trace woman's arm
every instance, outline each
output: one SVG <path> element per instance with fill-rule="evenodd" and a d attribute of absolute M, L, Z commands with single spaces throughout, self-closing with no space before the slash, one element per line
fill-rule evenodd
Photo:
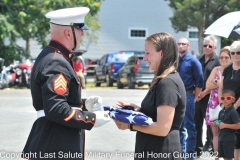
<path fill-rule="evenodd" d="M 219 103 L 222 103 L 221 98 L 220 98 L 222 94 L 223 86 L 223 84 L 224 76 L 222 76 L 221 80 L 219 85 L 218 94 Z"/>
<path fill-rule="evenodd" d="M 218 72 L 218 67 L 214 67 L 214 68 L 211 72 L 206 82 L 206 89 L 210 89 L 211 90 L 218 87 L 217 83 L 213 82 L 215 81 L 215 77 L 217 70 Z"/>
<path fill-rule="evenodd" d="M 238 101 L 235 101 L 234 106 L 235 110 L 236 108 L 237 110 L 240 105 L 240 96 L 237 100 Z"/>
<path fill-rule="evenodd" d="M 203 91 L 201 91 L 196 100 L 197 101 L 199 101 L 206 96 L 206 95 L 210 93 L 212 91 L 210 89 L 206 89 Z"/>
<path fill-rule="evenodd" d="M 141 132 L 158 136 L 166 136 L 169 132 L 171 128 L 175 112 L 175 108 L 172 106 L 164 105 L 157 107 L 157 122 L 156 122 L 149 126 L 141 126 L 133 125 L 133 129 Z"/>
<path fill-rule="evenodd" d="M 145 126 L 133 125 L 133 129 L 141 132 L 153 135 L 160 136 L 166 136 L 169 132 L 171 128 L 175 112 L 175 108 L 172 106 L 164 105 L 157 107 L 157 122 L 155 122 L 151 125 L 149 126 Z M 115 122 L 119 129 L 125 130 L 126 129 L 130 129 L 130 125 L 125 123 L 123 123 L 119 121 L 115 121 Z"/>

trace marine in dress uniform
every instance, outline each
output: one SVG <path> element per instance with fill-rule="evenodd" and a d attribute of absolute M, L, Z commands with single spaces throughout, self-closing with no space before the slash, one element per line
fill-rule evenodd
<path fill-rule="evenodd" d="M 85 102 L 81 100 L 81 88 L 79 80 L 73 68 L 71 59 L 75 56 L 74 55 L 71 50 L 61 43 L 61 39 L 57 40 L 52 39 L 47 47 L 43 49 L 37 58 L 32 71 L 31 80 L 31 91 L 34 107 L 37 112 L 37 119 L 34 123 L 22 153 L 22 157 L 28 159 L 74 159 L 83 160 L 84 156 L 85 134 L 84 130 L 91 130 L 93 126 L 100 126 L 109 121 L 108 114 L 104 111 L 97 111 L 96 106 L 100 107 L 99 104 L 93 102 L 88 104 L 87 108 L 92 111 L 96 111 L 96 112 L 83 111 L 82 108 L 84 106 Z M 46 17 L 51 19 L 51 24 L 58 25 L 69 26 L 75 40 L 68 43 L 74 44 L 73 51 L 80 42 L 76 42 L 75 29 L 85 30 L 88 29 L 84 22 L 84 17 L 89 11 L 89 9 L 85 7 L 77 7 L 75 8 L 70 8 L 53 11 L 48 13 Z M 88 101 L 99 100 L 99 97 L 92 97 L 86 100 Z"/>

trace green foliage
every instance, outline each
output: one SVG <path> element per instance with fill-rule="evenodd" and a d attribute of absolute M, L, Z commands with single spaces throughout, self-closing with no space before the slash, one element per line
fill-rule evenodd
<path fill-rule="evenodd" d="M 237 11 L 240 9 L 240 1 L 238 0 L 166 0 L 164 1 L 169 1 L 169 6 L 172 8 L 174 16 L 170 18 L 172 25 L 172 26 L 176 32 L 181 31 L 187 31 L 188 28 L 193 27 L 198 28 L 199 32 L 199 46 L 201 46 L 203 37 L 205 36 L 204 34 L 204 30 L 208 27 L 216 20 L 220 17 L 230 12 Z M 201 48 L 203 47 L 199 47 L 199 51 L 201 54 Z"/>
<path fill-rule="evenodd" d="M 19 60 L 20 62 L 21 58 L 21 55 L 24 55 L 25 52 L 23 48 L 20 47 L 15 44 L 11 43 L 13 44 L 11 44 L 8 46 L 3 46 L 5 45 L 0 46 L 1 50 L 0 53 L 0 57 L 4 59 L 5 60 L 4 65 L 7 66 L 12 63 L 13 63 L 13 60 Z"/>
<path fill-rule="evenodd" d="M 87 25 L 91 28 L 91 32 L 93 33 L 100 28 L 98 21 L 97 13 L 99 12 L 101 0 L 2 0 L 0 3 L 0 39 L 1 37 L 0 46 L 0 57 L 4 58 L 6 63 L 8 64 L 14 60 L 12 59 L 18 59 L 22 57 L 30 58 L 29 45 L 30 39 L 35 39 L 41 44 L 42 48 L 48 45 L 48 41 L 46 38 L 49 33 L 49 20 L 44 15 L 50 11 L 63 8 L 74 7 L 85 6 L 90 8 L 90 14 L 87 15 L 86 20 Z M 27 43 L 24 49 L 16 45 L 16 38 L 23 38 Z M 10 46 L 4 46 L 3 42 L 6 37 L 10 40 Z M 95 37 L 94 35 L 90 37 Z"/>
<path fill-rule="evenodd" d="M 235 39 L 221 38 L 221 45 L 222 47 L 226 46 L 230 46 L 235 40 Z"/>

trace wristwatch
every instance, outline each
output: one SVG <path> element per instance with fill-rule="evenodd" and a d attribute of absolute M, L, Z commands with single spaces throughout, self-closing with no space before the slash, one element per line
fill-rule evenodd
<path fill-rule="evenodd" d="M 135 131 L 133 128 L 133 124 L 132 125 L 131 123 L 129 127 L 130 131 Z"/>

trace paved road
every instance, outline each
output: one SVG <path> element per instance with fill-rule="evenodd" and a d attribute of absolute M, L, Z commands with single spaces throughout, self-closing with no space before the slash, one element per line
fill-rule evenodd
<path fill-rule="evenodd" d="M 25 143 L 32 125 L 36 118 L 36 113 L 32 106 L 32 102 L 29 90 L 25 89 L 21 90 L 0 90 L 0 159 L 7 160 L 9 156 L 16 156 L 11 159 L 17 160 L 21 158 L 17 158 L 20 154 Z M 90 132 L 86 130 L 86 150 L 87 154 L 86 160 L 105 160 L 109 159 L 114 160 L 133 160 L 132 155 L 134 150 L 135 136 L 134 132 L 118 130 L 114 123 L 112 121 L 102 127 L 98 128 L 93 128 Z M 103 105 L 115 105 L 117 100 L 129 101 L 140 105 L 142 97 L 147 93 L 147 89 L 138 89 L 134 90 L 122 89 L 124 90 L 110 89 L 87 89 L 83 90 L 83 96 L 86 97 L 93 95 L 101 95 L 103 99 Z M 210 159 L 209 157 L 204 159 Z M 205 134 L 205 127 L 204 132 Z"/>

